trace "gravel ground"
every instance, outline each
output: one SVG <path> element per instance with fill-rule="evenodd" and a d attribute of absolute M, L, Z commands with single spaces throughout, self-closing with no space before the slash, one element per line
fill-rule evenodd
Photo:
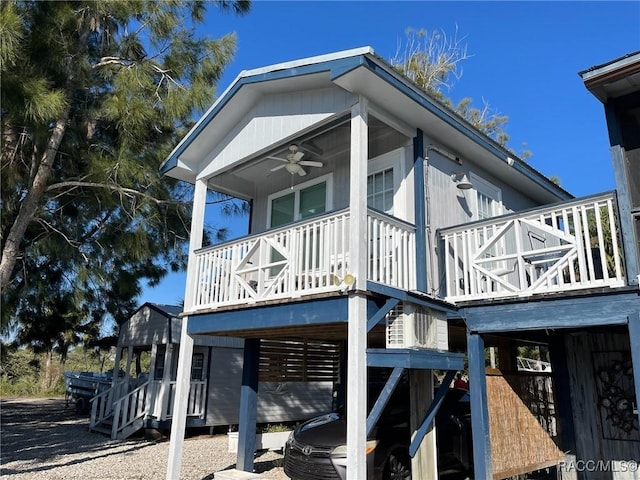
<path fill-rule="evenodd" d="M 101 434 L 88 432 L 88 416 L 77 416 L 71 407 L 66 407 L 64 400 L 57 398 L 42 399 L 0 399 L 0 476 L 15 480 L 74 480 L 165 479 L 169 445 L 168 441 L 148 441 L 142 438 L 124 441 L 114 441 Z M 216 471 L 235 468 L 236 456 L 227 452 L 227 438 L 225 434 L 196 436 L 185 439 L 180 479 L 191 480 L 212 480 Z M 255 461 L 255 470 L 263 479 L 284 480 L 288 478 L 282 471 L 282 455 L 277 452 L 267 452 L 258 456 Z"/>

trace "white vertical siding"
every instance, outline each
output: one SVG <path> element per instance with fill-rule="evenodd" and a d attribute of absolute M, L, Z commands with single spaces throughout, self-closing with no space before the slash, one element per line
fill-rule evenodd
<path fill-rule="evenodd" d="M 228 133 L 223 141 L 203 160 L 201 176 L 206 176 L 225 168 L 246 157 L 261 150 L 350 107 L 354 100 L 351 94 L 337 87 L 333 87 L 300 92 L 290 92 L 265 96 Z"/>

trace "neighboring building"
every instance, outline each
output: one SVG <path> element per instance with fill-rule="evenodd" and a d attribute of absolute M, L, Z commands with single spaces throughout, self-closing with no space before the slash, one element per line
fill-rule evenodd
<path fill-rule="evenodd" d="M 114 378 L 111 388 L 93 398 L 90 426 L 92 430 L 110 434 L 114 438 L 124 439 L 141 429 L 167 430 L 170 426 L 174 410 L 174 397 L 182 320 L 179 316 L 182 310 L 180 306 L 145 303 L 126 321 L 120 325 L 116 354 L 116 366 L 124 360 L 125 368 Z M 189 395 L 187 413 L 187 427 L 209 427 L 238 424 L 243 357 L 243 340 L 229 337 L 197 336 L 194 340 L 189 379 Z M 314 377 L 287 382 L 264 382 L 260 384 L 260 401 L 258 406 L 257 423 L 272 423 L 303 420 L 330 411 L 332 406 L 333 376 L 338 369 L 330 364 L 325 373 L 325 378 Z M 298 352 L 303 348 L 298 342 L 286 342 L 287 353 Z M 149 371 L 142 371 L 141 355 L 149 355 Z M 326 344 L 315 344 L 314 348 L 326 351 Z M 130 375 L 134 361 L 136 376 Z"/>
<path fill-rule="evenodd" d="M 600 370 L 617 361 L 626 366 L 633 345 L 640 352 L 638 335 L 628 333 L 640 309 L 637 291 L 637 253 L 627 249 L 624 211 L 614 191 L 578 200 L 429 96 L 366 47 L 242 72 L 167 158 L 161 172 L 196 185 L 177 389 L 167 478 L 178 477 L 184 424 L 188 411 L 188 379 L 193 338 L 203 334 L 245 339 L 237 469 L 252 471 L 259 381 L 274 375 L 282 379 L 314 369 L 273 353 L 264 342 L 326 342 L 336 347 L 325 359 L 339 362 L 338 400 L 347 395 L 349 478 L 361 479 L 366 477 L 365 440 L 403 371 L 408 371 L 412 387 L 413 479 L 436 476 L 435 437 L 430 426 L 443 390 L 433 391 L 431 370 L 445 371 L 444 389 L 463 366 L 463 354 L 452 352 L 468 347 L 474 442 L 475 479 L 500 478 L 559 464 L 568 449 L 581 456 L 574 414 L 585 415 L 579 427 L 593 428 L 603 412 L 595 397 L 573 387 L 595 383 L 591 370 L 576 367 L 589 360 Z M 251 202 L 249 236 L 219 245 L 202 244 L 207 191 L 211 189 Z M 551 351 L 551 373 L 535 376 L 535 391 L 547 396 L 543 413 L 537 399 L 529 399 L 529 410 L 517 399 L 532 389 L 517 381 L 517 346 L 532 342 Z M 393 368 L 386 387 L 367 418 L 367 369 Z M 484 345 L 495 347 L 499 371 L 485 377 Z M 618 453 L 631 455 L 638 444 L 623 438 Z M 620 352 L 592 356 L 614 344 Z M 506 428 L 514 417 L 524 429 Z M 635 391 L 625 382 L 624 392 Z"/>

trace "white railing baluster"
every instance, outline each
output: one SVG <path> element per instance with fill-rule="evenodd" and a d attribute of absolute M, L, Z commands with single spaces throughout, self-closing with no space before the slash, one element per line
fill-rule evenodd
<path fill-rule="evenodd" d="M 339 290 L 345 287 L 341 283 L 348 272 L 349 257 L 348 246 L 349 211 L 341 211 L 262 233 L 239 241 L 196 251 L 195 286 L 193 297 L 195 311 L 262 300 L 296 298 L 302 295 Z M 369 243 L 367 247 L 370 257 L 367 279 L 399 288 L 410 289 L 415 286 L 415 230 L 413 226 L 381 213 L 370 211 L 368 218 Z"/>
<path fill-rule="evenodd" d="M 614 193 L 607 193 L 582 200 L 578 199 L 556 205 L 481 221 L 444 229 L 440 233 L 444 247 L 444 268 L 447 299 L 452 301 L 530 295 L 540 293 L 598 287 L 616 287 L 624 284 L 624 265 L 620 251 Z"/>

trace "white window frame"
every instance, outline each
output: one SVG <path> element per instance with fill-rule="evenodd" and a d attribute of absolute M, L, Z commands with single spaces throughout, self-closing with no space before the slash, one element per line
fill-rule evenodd
<path fill-rule="evenodd" d="M 405 150 L 404 146 L 370 159 L 368 163 L 367 175 L 367 179 L 373 175 L 389 169 L 393 169 L 393 217 L 404 218 L 406 211 L 406 204 L 402 186 L 404 179 L 404 173 L 403 169 L 405 158 Z"/>
<path fill-rule="evenodd" d="M 329 173 L 310 180 L 279 191 L 269 195 L 267 198 L 267 211 L 266 228 L 271 230 L 272 204 L 273 200 L 295 192 L 294 199 L 294 217 L 293 222 L 300 221 L 299 209 L 300 207 L 300 191 L 312 186 L 325 182 L 326 182 L 325 203 L 326 205 L 325 212 L 331 211 L 333 208 L 333 174 Z"/>
<path fill-rule="evenodd" d="M 503 211 L 502 196 L 502 190 L 498 187 L 472 172 L 470 174 L 470 182 L 472 183 L 475 194 L 473 197 L 473 220 L 479 220 L 479 211 L 478 198 L 477 194 L 480 193 L 492 199 L 495 206 L 493 216 L 497 216 L 502 215 Z"/>

